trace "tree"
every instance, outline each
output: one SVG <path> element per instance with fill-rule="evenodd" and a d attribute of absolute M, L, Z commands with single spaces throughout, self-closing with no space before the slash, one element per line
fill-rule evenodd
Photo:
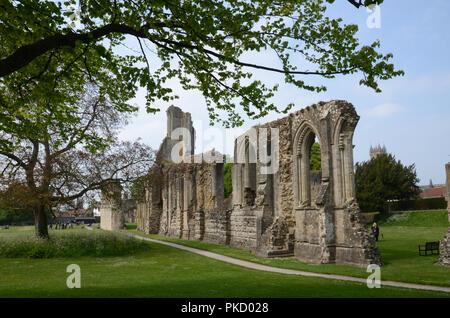
<path fill-rule="evenodd" d="M 232 188 L 232 171 L 233 163 L 231 162 L 226 162 L 224 165 L 224 198 L 229 198 L 232 193 L 233 189 Z"/>
<path fill-rule="evenodd" d="M 357 8 L 361 7 L 362 6 L 370 7 L 372 5 L 378 5 L 384 2 L 384 0 L 357 0 L 359 1 L 353 0 L 348 0 L 348 2 L 349 2 Z M 335 0 L 331 1 L 333 2 Z"/>
<path fill-rule="evenodd" d="M 356 164 L 355 182 L 356 186 L 356 195 L 358 203 L 363 211 L 374 211 L 385 212 L 386 204 L 387 200 L 406 200 L 416 198 L 420 191 L 417 185 L 419 181 L 416 174 L 415 165 L 405 166 L 391 154 L 382 154 L 369 161 Z"/>
<path fill-rule="evenodd" d="M 5 112 L 5 116 L 9 116 L 9 122 L 15 126 L 0 132 L 0 140 L 3 146 L 0 150 L 0 190 L 4 189 L 9 195 L 2 196 L 1 202 L 3 206 L 26 208 L 34 211 L 36 235 L 43 238 L 48 238 L 47 218 L 53 207 L 68 205 L 75 200 L 100 189 L 113 179 L 128 183 L 147 172 L 154 159 L 153 151 L 148 147 L 137 142 L 118 142 L 116 133 L 127 122 L 127 112 L 123 112 L 113 104 L 101 88 L 92 83 L 86 85 L 82 91 L 75 92 L 76 101 L 71 104 L 55 104 L 56 100 L 52 96 L 48 99 L 42 98 L 22 107 L 28 111 L 21 114 Z M 56 106 L 60 111 L 51 112 L 47 109 Z M 11 91 L 8 96 L 13 99 L 16 93 Z"/>
<path fill-rule="evenodd" d="M 321 165 L 321 151 L 319 143 L 315 142 L 312 146 L 311 148 L 310 155 L 310 170 L 313 171 L 317 171 L 322 170 Z"/>
<path fill-rule="evenodd" d="M 378 81 L 404 74 L 389 63 L 392 54 L 378 54 L 379 41 L 362 46 L 356 37 L 357 25 L 344 25 L 341 19 L 332 19 L 326 16 L 326 5 L 334 0 L 301 1 L 297 0 L 276 1 L 270 0 L 184 1 L 179 0 L 159 1 L 141 0 L 135 1 L 81 0 L 80 27 L 72 27 L 66 22 L 74 13 L 65 9 L 70 5 L 75 5 L 76 0 L 62 2 L 27 0 L 3 1 L 0 7 L 0 97 L 7 100 L 6 91 L 16 89 L 26 92 L 25 97 L 38 99 L 56 92 L 53 82 L 63 77 L 69 85 L 74 85 L 80 74 L 98 82 L 114 102 L 126 104 L 140 85 L 147 90 L 147 111 L 152 112 L 159 110 L 158 101 L 174 101 L 177 97 L 166 81 L 177 77 L 184 88 L 198 90 L 204 95 L 212 124 L 221 121 L 226 127 L 242 125 L 243 121 L 236 108 L 237 103 L 251 119 L 263 117 L 272 111 L 287 112 L 294 104 L 289 104 L 279 109 L 270 101 L 278 86 L 269 87 L 259 80 L 252 80 L 252 70 L 259 69 L 284 75 L 285 81 L 301 89 L 320 92 L 326 90 L 325 86 L 305 83 L 305 76 L 326 78 L 357 73 L 362 75 L 360 83 L 379 92 Z M 244 60 L 243 53 L 252 52 L 257 56 L 253 60 L 260 61 L 258 53 L 271 50 L 278 58 L 280 66 L 257 64 Z M 118 54 L 118 48 L 128 44 L 134 38 L 141 52 L 129 54 Z M 347 1 L 356 7 L 382 2 L 381 0 Z M 22 103 L 11 104 L 6 100 L 0 107 L 21 107 Z M 116 83 L 123 84 L 118 90 L 114 89 Z M 223 111 L 229 116 L 219 116 Z"/>

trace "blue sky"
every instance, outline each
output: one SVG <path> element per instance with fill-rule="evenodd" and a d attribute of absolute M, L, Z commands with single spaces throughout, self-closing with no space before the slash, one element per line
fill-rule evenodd
<path fill-rule="evenodd" d="M 378 39 L 381 41 L 381 52 L 394 54 L 393 62 L 397 68 L 405 71 L 405 76 L 380 83 L 383 93 L 374 93 L 371 89 L 359 86 L 359 75 L 347 76 L 321 82 L 327 84 L 328 91 L 320 94 L 303 91 L 292 86 L 280 85 L 279 95 L 273 100 L 282 106 L 290 102 L 295 104 L 294 111 L 323 100 L 343 99 L 352 103 L 361 117 L 355 133 L 354 141 L 355 147 L 354 152 L 355 162 L 369 160 L 369 146 L 379 144 L 386 145 L 388 151 L 405 164 L 416 164 L 420 184 L 428 184 L 431 178 L 435 184 L 445 183 L 444 164 L 450 160 L 450 0 L 436 0 L 430 1 L 386 0 L 380 7 L 380 28 L 368 28 L 366 21 L 374 12 L 367 12 L 365 8 L 357 10 L 346 1 L 338 0 L 330 8 L 329 15 L 333 17 L 342 17 L 345 23 L 359 24 L 358 36 L 361 43 L 368 44 Z M 201 124 L 206 135 L 222 134 L 222 141 L 214 142 L 205 137 L 202 147 L 196 143 L 196 153 L 214 148 L 232 154 L 232 135 L 238 135 L 253 125 L 283 117 L 278 114 L 271 114 L 258 121 L 247 120 L 244 126 L 226 133 L 220 126 L 207 130 L 208 121 L 205 103 L 201 95 L 194 92 L 185 92 L 173 81 L 172 86 L 178 92 L 180 99 L 177 105 L 190 112 L 194 121 L 194 125 L 199 132 Z M 165 108 L 157 114 L 147 114 L 144 109 L 144 92 L 140 91 L 134 102 L 142 109 L 121 134 L 122 139 L 132 140 L 138 138 L 152 147 L 157 149 L 166 132 Z M 270 83 L 283 82 L 283 77 L 262 72 L 254 72 L 254 76 Z M 270 64 L 274 58 L 268 54 L 258 62 L 265 65 Z M 306 77 L 307 82 L 313 78 Z"/>

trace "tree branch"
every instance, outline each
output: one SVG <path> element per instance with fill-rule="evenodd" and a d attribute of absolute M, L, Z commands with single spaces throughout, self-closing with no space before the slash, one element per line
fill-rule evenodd
<path fill-rule="evenodd" d="M 87 33 L 81 34 L 70 32 L 66 34 L 57 34 L 38 41 L 32 44 L 22 46 L 11 55 L 1 60 L 0 61 L 0 77 L 3 77 L 17 71 L 31 62 L 38 57 L 51 50 L 69 46 L 70 47 L 75 47 L 77 42 L 80 42 L 86 44 L 94 42 L 112 33 L 128 34 L 140 37 L 146 37 L 145 31 L 144 29 L 136 30 L 124 24 L 111 23 Z"/>
<path fill-rule="evenodd" d="M 17 164 L 21 166 L 21 167 L 25 169 L 26 167 L 26 165 L 20 158 L 13 154 L 8 152 L 2 151 L 0 151 L 0 155 L 2 155 L 7 157 L 17 162 Z"/>

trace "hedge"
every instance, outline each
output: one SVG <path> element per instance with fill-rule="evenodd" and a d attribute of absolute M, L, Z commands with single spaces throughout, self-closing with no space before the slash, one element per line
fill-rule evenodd
<path fill-rule="evenodd" d="M 387 203 L 386 208 L 387 211 L 400 211 L 423 210 L 431 210 L 446 209 L 448 204 L 444 197 L 439 198 L 421 199 L 399 201 L 391 202 Z"/>

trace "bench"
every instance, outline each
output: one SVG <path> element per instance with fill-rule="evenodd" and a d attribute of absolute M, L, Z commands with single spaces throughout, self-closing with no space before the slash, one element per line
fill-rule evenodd
<path fill-rule="evenodd" d="M 436 255 L 439 255 L 439 242 L 426 242 L 425 246 L 421 245 L 419 245 L 419 255 L 422 256 L 427 256 L 429 251 L 430 252 L 432 253 L 429 255 L 434 255 L 434 251 L 437 251 Z"/>

